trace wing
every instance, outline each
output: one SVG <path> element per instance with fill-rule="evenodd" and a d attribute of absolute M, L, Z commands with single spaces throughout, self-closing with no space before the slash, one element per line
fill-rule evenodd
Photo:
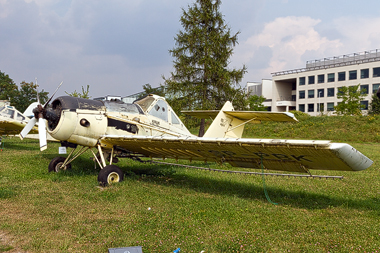
<path fill-rule="evenodd" d="M 0 119 L 0 135 L 19 134 L 26 124 L 21 123 L 21 122 L 10 120 L 6 120 Z"/>
<path fill-rule="evenodd" d="M 234 118 L 244 121 L 249 121 L 253 123 L 263 121 L 271 121 L 292 122 L 297 122 L 297 120 L 292 113 L 286 112 L 278 112 L 258 111 L 222 111 L 226 114 Z M 213 119 L 217 116 L 220 111 L 214 110 L 200 110 L 198 111 L 182 111 L 184 114 L 198 118 L 204 118 L 208 119 L 209 118 Z"/>
<path fill-rule="evenodd" d="M 147 157 L 181 159 L 207 161 L 226 162 L 236 167 L 253 168 L 261 168 L 261 161 L 266 169 L 273 170 L 297 172 L 307 172 L 312 169 L 321 170 L 358 171 L 368 168 L 373 162 L 350 145 L 342 143 L 332 143 L 328 141 L 296 140 L 262 139 L 255 139 L 239 138 L 235 139 L 229 138 L 179 137 L 126 136 L 107 135 L 102 137 L 101 141 L 113 145 L 119 146 L 133 153 L 143 155 Z"/>

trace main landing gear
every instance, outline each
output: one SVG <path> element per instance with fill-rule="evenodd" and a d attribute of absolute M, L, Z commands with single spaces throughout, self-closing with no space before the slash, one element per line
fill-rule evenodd
<path fill-rule="evenodd" d="M 61 170 L 71 170 L 71 162 L 89 149 L 92 153 L 96 162 L 97 162 L 101 169 L 98 175 L 98 181 L 101 186 L 105 186 L 123 181 L 124 177 L 123 171 L 117 166 L 112 164 L 113 160 L 118 159 L 113 157 L 114 149 L 112 148 L 111 152 L 107 152 L 103 151 L 99 144 L 97 144 L 98 150 L 99 158 L 90 147 L 83 147 L 74 155 L 75 148 L 76 150 L 77 145 L 72 145 L 72 150 L 66 158 L 62 157 L 57 157 L 53 158 L 49 164 L 48 168 L 49 172 L 58 172 Z M 109 165 L 106 165 L 106 161 L 104 157 L 105 153 L 109 159 Z"/>

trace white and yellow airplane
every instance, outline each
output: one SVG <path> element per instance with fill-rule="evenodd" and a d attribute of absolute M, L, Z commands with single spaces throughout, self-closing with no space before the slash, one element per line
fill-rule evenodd
<path fill-rule="evenodd" d="M 28 114 L 29 111 L 34 108 L 37 104 L 37 103 L 29 106 L 27 110 L 23 113 L 17 110 L 14 106 L 6 105 L 0 106 L 0 139 L 2 135 L 14 135 L 19 134 L 29 121 L 31 116 L 32 118 L 34 114 Z M 38 133 L 37 132 L 37 127 L 33 127 L 32 132 Z"/>
<path fill-rule="evenodd" d="M 231 166 L 257 169 L 264 168 L 270 170 L 310 173 L 309 170 L 361 171 L 372 165 L 372 161 L 348 144 L 317 140 L 297 140 L 241 138 L 245 124 L 250 122 L 271 121 L 284 121 L 297 122 L 292 113 L 234 111 L 231 101 L 226 103 L 219 112 L 209 111 L 187 112 L 189 114 L 204 117 L 216 117 L 203 137 L 198 137 L 190 133 L 163 97 L 155 95 L 149 95 L 131 104 L 115 101 L 98 101 L 66 96 L 59 97 L 52 102 L 51 106 L 46 105 L 39 105 L 34 110 L 35 117 L 25 126 L 20 135 L 22 140 L 39 120 L 40 147 L 43 151 L 46 147 L 46 131 L 54 138 L 61 141 L 62 146 L 74 148 L 66 158 L 58 156 L 49 163 L 49 171 L 57 171 L 70 168 L 72 161 L 87 150 L 90 149 L 101 168 L 98 177 L 99 184 L 105 185 L 124 180 L 122 169 L 112 163 L 117 161 L 116 157 L 121 156 L 133 158 L 140 157 L 182 159 L 204 161 L 212 161 L 231 164 Z M 78 145 L 83 147 L 74 154 L 74 150 Z M 98 151 L 98 155 L 94 153 L 93 148 Z"/>

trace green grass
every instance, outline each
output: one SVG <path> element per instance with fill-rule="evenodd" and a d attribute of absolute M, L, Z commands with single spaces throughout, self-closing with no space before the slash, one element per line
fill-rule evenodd
<path fill-rule="evenodd" d="M 301 252 L 375 252 L 380 250 L 380 208 L 379 157 L 380 143 L 370 136 L 377 136 L 379 119 L 363 117 L 353 119 L 342 117 L 307 117 L 297 124 L 282 124 L 268 123 L 250 126 L 246 135 L 261 138 L 330 139 L 339 141 L 338 133 L 342 133 L 342 141 L 349 143 L 373 160 L 374 164 L 367 170 L 355 173 L 343 172 L 319 172 L 326 175 L 344 175 L 344 180 L 326 180 L 303 178 L 265 177 L 265 183 L 269 197 L 279 205 L 271 204 L 265 197 L 262 177 L 212 172 L 160 165 L 144 164 L 129 160 L 121 160 L 119 165 L 127 174 L 122 183 L 103 188 L 97 186 L 97 172 L 88 152 L 73 162 L 72 170 L 55 174 L 46 172 L 51 159 L 57 156 L 58 144 L 49 144 L 48 150 L 40 152 L 36 141 L 21 142 L 16 138 L 6 138 L 4 149 L 0 154 L 0 252 L 107 252 L 108 248 L 142 245 L 144 252 L 171 252 L 180 247 L 182 252 Z M 1 234 L 7 234 L 8 240 L 1 240 Z M 198 166 L 202 163 L 191 163 Z"/>

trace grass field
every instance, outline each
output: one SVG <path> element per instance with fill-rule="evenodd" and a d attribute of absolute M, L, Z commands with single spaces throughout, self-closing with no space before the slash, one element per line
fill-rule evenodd
<path fill-rule="evenodd" d="M 264 138 L 339 139 L 349 143 L 375 162 L 370 168 L 361 172 L 316 172 L 325 175 L 344 175 L 342 180 L 325 180 L 305 178 L 265 177 L 265 186 L 261 176 L 251 176 L 203 171 L 169 166 L 144 164 L 129 160 L 122 160 L 120 166 L 126 173 L 125 181 L 105 188 L 98 187 L 96 171 L 88 153 L 73 162 L 71 171 L 56 173 L 47 173 L 49 161 L 58 154 L 58 144 L 49 144 L 48 150 L 40 152 L 36 141 L 21 141 L 16 138 L 6 138 L 4 150 L 0 154 L 0 252 L 107 252 L 107 248 L 114 248 L 141 245 L 144 252 L 172 252 L 179 247 L 184 252 L 274 252 L 380 252 L 380 184 L 379 180 L 380 146 L 377 138 L 379 118 L 359 117 L 354 121 L 336 117 L 330 121 L 324 117 L 313 117 L 295 125 L 287 124 L 280 125 L 270 124 L 255 125 L 247 129 L 246 135 Z M 268 194 L 273 204 L 265 197 L 264 188 Z M 357 130 L 360 124 L 365 125 L 362 130 Z M 325 138 L 328 133 L 332 138 Z M 343 132 L 342 137 L 337 135 Z"/>

